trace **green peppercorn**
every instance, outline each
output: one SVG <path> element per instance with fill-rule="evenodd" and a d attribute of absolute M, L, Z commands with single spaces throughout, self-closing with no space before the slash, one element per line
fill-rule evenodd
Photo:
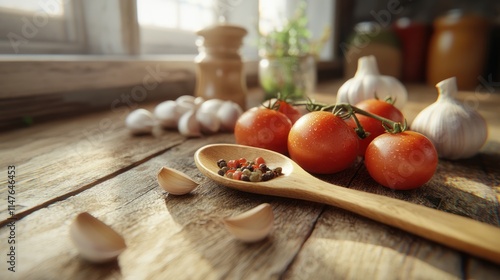
<path fill-rule="evenodd" d="M 259 170 L 259 172 L 252 172 L 249 177 L 251 182 L 257 182 L 262 181 L 262 174 Z"/>

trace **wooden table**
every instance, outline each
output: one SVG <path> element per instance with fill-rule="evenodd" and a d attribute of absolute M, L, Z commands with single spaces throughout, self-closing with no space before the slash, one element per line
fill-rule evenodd
<path fill-rule="evenodd" d="M 123 108 L 37 125 L 0 135 L 1 165 L 0 241 L 1 245 L 0 279 L 277 279 L 500 279 L 500 266 L 334 207 L 303 201 L 238 192 L 215 184 L 197 170 L 193 160 L 193 153 L 204 145 L 212 143 L 234 143 L 233 134 L 223 134 L 187 139 L 176 132 L 156 129 L 153 136 L 131 137 L 124 127 L 124 119 L 129 109 Z M 434 178 L 422 188 L 413 191 L 397 192 L 381 187 L 370 178 L 362 163 L 346 171 L 320 178 L 342 186 L 389 196 L 464 216 L 499 226 L 500 170 L 500 128 L 499 117 L 500 95 L 462 91 L 460 98 L 474 103 L 487 120 L 490 131 L 488 142 L 479 154 L 471 159 L 456 161 L 441 160 Z M 102 265 L 95 265 L 83 260 L 69 238 L 69 225 L 77 214 L 86 210 L 124 235 L 128 247 L 117 261 Z M 242 212 L 264 202 L 271 203 L 275 216 L 274 230 L 266 240 L 252 244 L 244 244 L 234 239 L 224 228 L 221 218 Z M 183 171 L 201 184 L 192 194 L 181 196 L 168 195 L 157 184 L 156 173 L 163 165 Z M 435 100 L 436 90 L 423 86 L 409 85 L 409 103 L 403 111 L 411 122 L 417 112 Z M 333 103 L 340 82 L 321 84 L 315 97 L 320 101 Z M 8 198 L 7 177 L 8 166 L 15 166 L 16 175 L 15 194 Z M 10 241 L 15 240 L 15 263 L 9 264 Z M 14 217 L 10 217 L 8 210 L 8 199 L 15 199 Z M 17 272 L 8 271 L 12 264 Z"/>

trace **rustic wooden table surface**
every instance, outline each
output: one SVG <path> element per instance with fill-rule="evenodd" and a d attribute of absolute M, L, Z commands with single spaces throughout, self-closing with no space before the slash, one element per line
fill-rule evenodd
<path fill-rule="evenodd" d="M 219 186 L 202 175 L 194 165 L 193 154 L 198 148 L 211 143 L 235 143 L 232 133 L 188 139 L 173 131 L 155 129 L 152 136 L 131 137 L 124 127 L 124 119 L 129 109 L 123 108 L 36 125 L 0 135 L 1 167 L 0 240 L 1 244 L 0 279 L 298 279 L 500 279 L 500 266 L 334 207 L 303 201 L 245 193 Z M 500 185 L 500 94 L 461 92 L 459 96 L 480 111 L 487 120 L 490 132 L 488 142 L 477 156 L 466 160 L 454 161 L 441 160 L 434 178 L 423 187 L 414 191 L 397 192 L 381 187 L 370 178 L 362 163 L 340 173 L 320 178 L 345 187 L 389 196 L 464 216 L 500 227 L 499 211 Z M 69 237 L 69 226 L 76 215 L 86 210 L 124 235 L 128 247 L 115 262 L 101 265 L 92 264 L 82 259 Z M 269 237 L 259 243 L 247 244 L 235 240 L 224 228 L 221 219 L 246 210 L 264 202 L 271 203 L 275 216 L 275 225 Z M 156 173 L 163 165 L 183 171 L 201 184 L 192 194 L 181 196 L 168 195 L 157 184 Z M 437 95 L 435 89 L 419 85 L 408 85 L 409 103 L 403 110 L 410 122 L 420 110 L 434 101 Z M 332 103 L 340 82 L 320 84 L 315 99 Z M 16 176 L 15 193 L 9 199 L 7 178 L 8 166 L 15 166 Z M 10 216 L 8 205 L 15 198 L 14 216 Z M 8 270 L 14 266 L 15 272 Z"/>

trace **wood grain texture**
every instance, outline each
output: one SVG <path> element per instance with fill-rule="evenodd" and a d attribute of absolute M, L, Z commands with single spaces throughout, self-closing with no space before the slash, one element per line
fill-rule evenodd
<path fill-rule="evenodd" d="M 60 200 L 91 187 L 97 183 L 113 177 L 127 169 L 171 147 L 181 143 L 186 139 L 175 131 L 166 131 L 159 128 L 155 130 L 153 135 L 147 135 L 139 137 L 132 137 L 124 125 L 124 120 L 130 109 L 122 108 L 114 112 L 105 112 L 88 116 L 73 118 L 45 124 L 27 129 L 14 131 L 0 137 L 0 149 L 2 153 L 0 160 L 0 166 L 16 165 L 17 174 L 17 194 L 22 199 L 16 209 L 18 216 L 49 204 L 54 201 Z M 0 193 L 7 193 L 7 176 L 0 178 Z M 8 214 L 5 206 L 0 211 L 0 224 L 5 224 Z"/>
<path fill-rule="evenodd" d="M 118 278 L 135 279 L 219 279 L 223 278 L 240 279 L 271 279 L 279 277 L 300 249 L 324 206 L 314 203 L 241 193 L 217 185 L 200 175 L 194 165 L 192 158 L 195 149 L 208 142 L 223 142 L 229 140 L 224 134 L 204 139 L 190 140 L 128 171 L 67 199 L 31 214 L 17 222 L 18 239 L 23 243 L 19 250 L 19 270 L 17 275 L 23 279 L 114 279 Z M 69 239 L 69 224 L 76 214 L 86 210 L 124 235 L 128 247 L 116 263 L 102 266 L 95 266 L 82 260 Z M 271 203 L 275 216 L 274 230 L 266 240 L 253 244 L 240 243 L 224 230 L 221 218 L 244 211 L 263 202 Z M 183 196 L 166 195 L 157 184 L 155 174 L 163 165 L 183 171 L 201 184 L 193 193 Z M 0 231 L 0 238 L 6 239 L 7 231 L 4 226 Z M 0 275 L 6 275 L 2 268 Z"/>
<path fill-rule="evenodd" d="M 6 261 L 0 262 L 0 279 L 125 279 L 497 279 L 500 274 L 499 266 L 337 208 L 315 203 L 240 192 L 216 185 L 197 170 L 192 157 L 197 148 L 209 143 L 235 143 L 232 134 L 219 134 L 203 138 L 187 139 L 172 131 L 155 130 L 154 136 L 130 137 L 122 125 L 128 107 L 33 126 L 0 135 L 0 166 L 5 171 L 7 165 L 16 164 L 18 173 L 18 198 L 16 229 L 18 265 L 16 274 L 8 273 Z M 361 162 L 356 168 L 319 178 L 346 187 L 381 194 L 464 216 L 499 226 L 500 168 L 500 121 L 498 114 L 499 95 L 477 96 L 478 108 L 487 120 L 490 128 L 489 141 L 476 157 L 460 161 L 440 161 L 437 174 L 423 189 L 407 192 L 392 192 L 371 181 Z M 69 238 L 69 225 L 77 213 L 88 211 L 124 235 L 128 247 L 115 263 L 94 265 L 82 260 Z M 263 202 L 271 203 L 275 216 L 275 227 L 268 238 L 255 244 L 245 244 L 236 240 L 226 232 L 221 221 L 223 217 L 244 211 Z M 157 186 L 155 174 L 164 165 L 183 171 L 201 184 L 193 193 L 183 196 L 168 195 Z M 433 96 L 425 86 L 409 86 L 410 102 L 403 110 L 410 121 L 417 112 L 432 102 Z M 6 180 L 4 175 L 0 180 L 0 216 L 4 224 L 0 229 L 0 254 L 4 254 L 9 229 L 4 225 L 8 217 L 5 204 Z M 333 103 L 340 81 L 320 85 L 318 98 Z M 459 93 L 464 99 L 476 93 Z"/>
<path fill-rule="evenodd" d="M 329 207 L 320 218 L 312 234 L 297 257 L 290 269 L 285 275 L 284 279 L 368 279 L 419 279 L 462 279 L 461 255 L 447 248 L 406 233 L 396 229 L 379 224 L 337 208 Z"/>

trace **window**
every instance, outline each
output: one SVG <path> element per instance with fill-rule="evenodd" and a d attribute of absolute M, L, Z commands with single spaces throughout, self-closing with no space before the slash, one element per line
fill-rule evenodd
<path fill-rule="evenodd" d="M 138 22 L 140 26 L 142 53 L 161 53 L 184 54 L 195 54 L 197 51 L 195 44 L 196 36 L 195 31 L 212 24 L 215 22 L 214 4 L 213 0 L 198 1 L 194 0 L 137 0 L 137 6 Z"/>
<path fill-rule="evenodd" d="M 79 5 L 79 1 L 41 0 L 25 0 L 21 1 L 5 0 L 0 0 L 0 52 L 10 54 L 51 53 L 82 53 L 84 49 L 83 41 L 81 35 L 77 30 L 80 26 L 80 18 L 77 12 Z"/>
<path fill-rule="evenodd" d="M 269 28 L 278 26 L 283 19 L 292 14 L 299 0 L 288 1 L 280 0 L 272 1 L 236 0 L 65 0 L 0 0 L 0 53 L 13 54 L 49 54 L 53 53 L 133 55 L 140 54 L 182 54 L 195 55 L 198 51 L 195 42 L 197 38 L 195 31 L 220 21 L 243 26 L 248 32 L 241 51 L 245 59 L 254 60 L 258 58 L 257 51 L 258 34 L 257 28 L 265 26 Z M 311 20 L 310 25 L 314 36 L 319 36 L 324 26 L 332 24 L 333 8 L 335 1 L 310 0 L 308 6 Z M 331 58 L 332 45 L 330 44 L 321 58 Z"/>

